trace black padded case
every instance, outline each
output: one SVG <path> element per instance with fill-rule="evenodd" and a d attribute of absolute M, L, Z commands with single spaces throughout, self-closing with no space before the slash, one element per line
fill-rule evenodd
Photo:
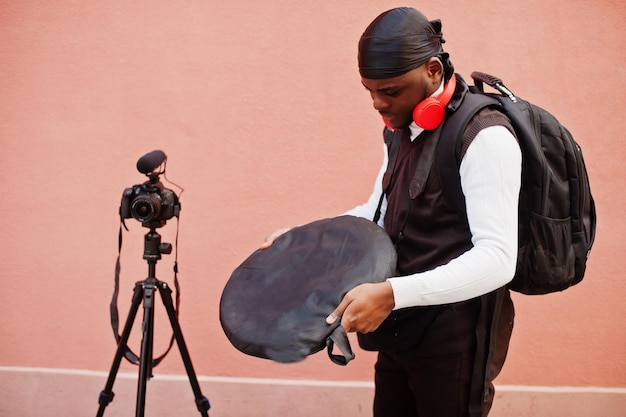
<path fill-rule="evenodd" d="M 394 274 L 396 265 L 396 252 L 386 232 L 370 220 L 351 216 L 341 216 L 313 222 L 294 228 L 279 237 L 268 249 L 255 251 L 238 267 L 234 270 L 223 291 L 220 303 L 220 321 L 226 335 L 232 344 L 243 353 L 284 363 L 297 362 L 326 348 L 332 361 L 345 366 L 354 356 L 349 341 L 338 320 L 332 325 L 326 324 L 325 319 L 339 304 L 346 292 L 360 284 L 381 282 Z M 341 354 L 334 354 L 334 345 L 338 348 Z"/>

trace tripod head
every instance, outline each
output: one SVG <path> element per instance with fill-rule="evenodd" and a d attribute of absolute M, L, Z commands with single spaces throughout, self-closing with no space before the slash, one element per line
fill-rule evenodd
<path fill-rule="evenodd" d="M 145 235 L 144 240 L 144 251 L 143 258 L 149 262 L 157 263 L 156 261 L 160 260 L 163 254 L 170 254 L 172 251 L 172 243 L 161 243 L 161 235 L 156 231 L 156 227 L 159 227 L 154 225 L 150 227 L 150 231 Z"/>

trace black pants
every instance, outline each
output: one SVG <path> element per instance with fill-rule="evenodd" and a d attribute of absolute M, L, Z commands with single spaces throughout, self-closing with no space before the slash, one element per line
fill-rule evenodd
<path fill-rule="evenodd" d="M 374 417 L 468 417 L 468 406 L 474 358 L 474 350 L 440 356 L 418 356 L 414 350 L 406 350 L 394 352 L 380 352 L 375 368 L 376 372 L 375 379 L 376 386 L 374 404 Z"/>
<path fill-rule="evenodd" d="M 502 289 L 483 296 L 480 300 L 454 304 L 441 311 L 415 347 L 399 350 L 383 350 L 379 352 L 375 378 L 374 417 L 467 417 L 471 413 L 475 416 L 488 416 L 494 397 L 493 381 L 500 372 L 505 360 L 513 327 L 514 310 L 508 289 Z"/>

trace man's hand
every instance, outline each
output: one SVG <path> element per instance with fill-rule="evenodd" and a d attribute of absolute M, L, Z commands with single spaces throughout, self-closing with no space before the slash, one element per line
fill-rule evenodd
<path fill-rule="evenodd" d="M 372 284 L 370 283 L 359 285 L 347 293 L 337 308 L 327 317 L 326 322 L 331 325 L 341 316 L 341 324 L 346 332 L 355 332 L 368 333 L 376 330 L 392 311 L 395 304 L 392 287 L 389 282 Z"/>
<path fill-rule="evenodd" d="M 265 241 L 260 247 L 260 249 L 266 249 L 270 247 L 278 237 L 292 229 L 290 228 L 280 228 L 282 229 L 278 229 L 268 236 Z"/>

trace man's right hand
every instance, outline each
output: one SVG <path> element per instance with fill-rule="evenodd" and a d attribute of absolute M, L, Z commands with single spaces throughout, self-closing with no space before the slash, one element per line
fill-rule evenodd
<path fill-rule="evenodd" d="M 265 241 L 259 248 L 264 250 L 270 247 L 278 237 L 292 229 L 290 228 L 280 228 L 282 229 L 278 229 L 268 236 Z"/>

